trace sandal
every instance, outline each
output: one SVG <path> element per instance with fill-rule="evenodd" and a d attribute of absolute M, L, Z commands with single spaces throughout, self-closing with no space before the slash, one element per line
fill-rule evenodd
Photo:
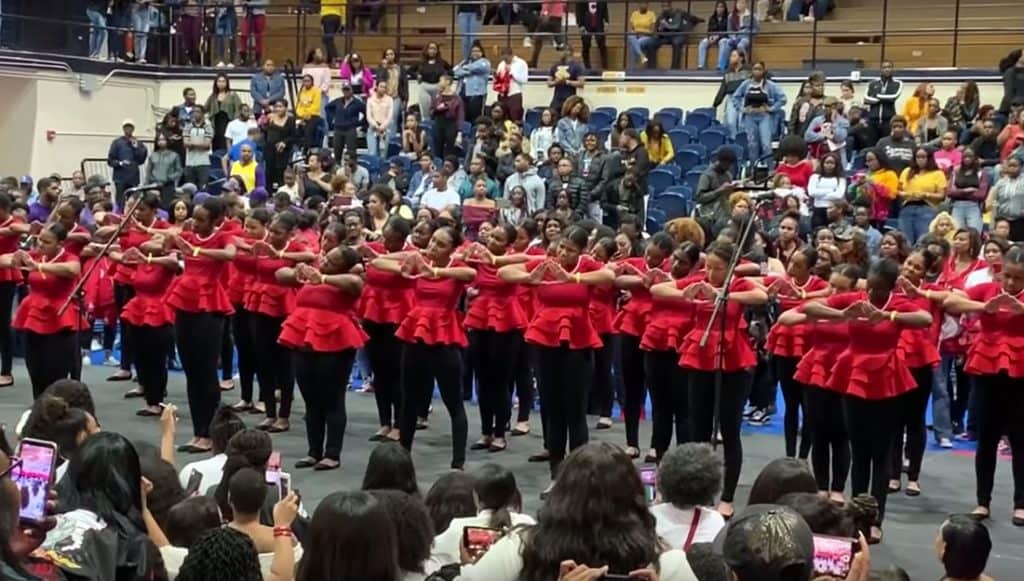
<path fill-rule="evenodd" d="M 106 378 L 106 381 L 115 382 L 132 381 L 133 377 L 130 371 L 127 375 L 121 375 L 122 371 L 119 371 L 114 374 Z"/>
<path fill-rule="evenodd" d="M 250 411 L 254 408 L 252 402 L 240 401 L 230 406 L 231 409 L 237 412 L 243 412 Z"/>
<path fill-rule="evenodd" d="M 147 408 L 136 411 L 136 415 L 142 417 L 158 417 L 162 415 L 162 411 L 155 411 Z"/>
<path fill-rule="evenodd" d="M 494 439 L 491 443 L 488 449 L 490 453 L 495 453 L 505 451 L 507 448 L 507 442 L 502 439 Z"/>
<path fill-rule="evenodd" d="M 904 492 L 906 496 L 911 497 L 916 497 L 921 495 L 921 490 L 919 484 L 916 482 L 908 482 L 908 483 Z"/>
<path fill-rule="evenodd" d="M 636 459 L 640 457 L 640 452 L 638 448 L 632 446 L 628 446 L 625 450 L 625 454 L 632 459 Z"/>
<path fill-rule="evenodd" d="M 0 388 L 4 388 L 9 387 L 14 385 L 14 381 L 13 377 L 7 376 L 6 376 L 4 380 L 0 382 Z"/>
<path fill-rule="evenodd" d="M 533 454 L 528 457 L 528 462 L 536 463 L 541 462 L 546 462 L 550 460 L 550 455 L 547 450 L 543 450 L 543 451 Z"/>
<path fill-rule="evenodd" d="M 990 512 L 988 507 L 982 506 L 978 506 L 968 515 L 975 520 L 980 522 L 986 520 L 990 518 Z"/>
<path fill-rule="evenodd" d="M 511 436 L 521 436 L 529 434 L 530 430 L 528 426 L 524 430 L 517 426 L 512 428 L 509 432 Z"/>
<path fill-rule="evenodd" d="M 341 464 L 339 460 L 325 458 L 322 459 L 313 466 L 313 471 L 327 471 L 334 470 L 340 468 Z"/>
<path fill-rule="evenodd" d="M 880 544 L 883 539 L 883 532 L 881 528 L 877 525 L 873 525 L 870 530 L 870 535 L 868 539 L 868 545 L 875 545 Z"/>
<path fill-rule="evenodd" d="M 594 430 L 607 430 L 613 428 L 613 421 L 610 419 L 602 418 L 597 421 Z"/>
<path fill-rule="evenodd" d="M 316 466 L 320 460 L 309 456 L 305 457 L 306 458 L 301 459 L 294 464 L 295 469 L 301 469 L 310 468 Z"/>
<path fill-rule="evenodd" d="M 489 449 L 491 445 L 492 440 L 489 438 L 483 438 L 469 446 L 469 450 L 482 450 Z"/>
<path fill-rule="evenodd" d="M 124 399 L 140 398 L 145 396 L 141 388 L 139 389 L 134 389 L 129 391 L 124 394 Z"/>
<path fill-rule="evenodd" d="M 890 494 L 899 492 L 903 486 L 899 480 L 891 479 L 888 485 L 888 491 Z"/>
<path fill-rule="evenodd" d="M 230 391 L 234 389 L 235 385 L 233 380 L 229 379 L 227 380 L 221 380 L 219 383 L 219 387 L 221 391 Z"/>
<path fill-rule="evenodd" d="M 282 425 L 275 424 L 271 424 L 266 431 L 273 434 L 280 433 L 284 433 L 290 431 L 290 424 Z"/>

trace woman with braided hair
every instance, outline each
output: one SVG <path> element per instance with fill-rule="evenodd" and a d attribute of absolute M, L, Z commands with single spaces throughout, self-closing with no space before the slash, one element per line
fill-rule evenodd
<path fill-rule="evenodd" d="M 177 579 L 183 581 L 213 581 L 217 579 L 230 579 L 238 581 L 259 581 L 263 579 L 255 546 L 252 540 L 244 533 L 228 527 L 223 527 L 207 531 L 194 542 L 180 569 Z"/>

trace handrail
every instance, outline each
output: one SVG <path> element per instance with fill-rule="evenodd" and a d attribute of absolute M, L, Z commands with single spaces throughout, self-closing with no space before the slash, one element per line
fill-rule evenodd
<path fill-rule="evenodd" d="M 977 33 L 1019 33 L 1024 22 L 1014 25 L 1015 16 L 991 26 L 963 25 L 961 0 L 951 0 L 952 16 L 951 26 L 892 27 L 889 11 L 907 7 L 904 3 L 881 0 L 881 15 L 871 8 L 870 16 L 879 16 L 879 26 L 866 25 L 856 18 L 852 27 L 836 28 L 832 17 L 811 24 L 789 23 L 752 35 L 754 58 L 761 47 L 770 47 L 773 40 L 781 40 L 787 57 L 813 67 L 823 60 L 857 60 L 868 66 L 879 64 L 899 51 L 894 40 L 916 35 L 950 34 L 953 41 L 943 41 L 941 55 L 932 57 L 926 66 L 992 66 L 996 64 L 971 61 L 974 51 L 960 50 L 966 35 Z M 399 0 L 376 3 L 348 3 L 344 31 L 340 33 L 344 55 L 354 48 L 385 45 L 369 39 L 384 38 L 394 40 L 385 44 L 399 52 L 408 52 L 430 40 L 438 40 L 443 46 L 443 54 L 453 63 L 461 60 L 461 36 L 457 14 L 460 6 L 477 4 L 482 9 L 500 9 L 494 0 L 439 0 L 423 3 L 418 0 Z M 321 45 L 318 8 L 309 1 L 293 2 L 273 3 L 264 8 L 269 22 L 262 37 L 268 45 L 266 56 L 304 62 L 307 49 Z M 153 3 L 154 9 L 163 13 L 170 28 L 149 30 L 150 45 L 159 45 L 159 56 L 177 62 L 182 34 L 180 16 L 203 15 L 199 37 L 201 62 L 208 65 L 216 61 L 214 42 L 218 37 L 210 15 L 224 8 L 213 4 L 214 0 L 200 0 L 197 6 L 171 6 L 165 3 Z M 7 27 L 62 26 L 88 36 L 90 25 L 85 16 L 57 10 L 54 17 L 11 13 L 5 10 L 2 16 Z M 621 7 L 603 33 L 604 39 L 621 39 L 622 63 L 630 62 L 628 15 L 636 5 L 636 0 L 606 0 L 608 5 Z M 528 32 L 504 18 L 501 28 L 482 27 L 474 34 L 482 43 L 515 46 Z M 384 29 L 378 33 L 365 34 L 354 31 L 359 11 L 380 6 Z M 695 42 L 707 34 L 701 24 L 694 29 L 686 32 L 660 34 L 670 40 L 672 36 L 687 35 L 681 69 L 694 69 Z M 581 33 L 579 21 L 569 30 L 566 26 L 575 20 L 576 2 L 566 2 L 561 27 L 574 44 Z M 686 0 L 685 10 L 705 20 L 713 4 L 710 0 Z M 132 32 L 130 20 L 121 21 L 111 18 L 105 28 L 111 34 L 120 35 Z M 833 40 L 858 36 L 870 37 L 867 42 L 855 45 L 835 44 Z M 827 49 L 834 46 L 846 47 L 860 56 L 850 59 Z M 555 38 L 555 32 L 534 32 L 535 42 L 545 43 Z M 798 48 L 785 45 L 785 38 L 810 39 Z M 542 0 L 515 3 L 523 10 L 540 7 Z M 986 15 L 974 13 L 966 20 L 975 22 Z M 430 10 L 429 21 L 418 15 L 420 10 Z M 68 47 L 56 54 L 72 54 L 77 47 Z M 248 13 L 237 12 L 239 20 L 248 17 Z M 843 14 L 850 14 L 853 9 L 840 7 Z M 829 58 L 830 51 L 840 56 Z M 372 58 L 366 64 L 377 65 Z"/>

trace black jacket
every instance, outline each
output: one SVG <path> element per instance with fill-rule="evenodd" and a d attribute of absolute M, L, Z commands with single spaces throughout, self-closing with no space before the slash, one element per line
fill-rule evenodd
<path fill-rule="evenodd" d="M 872 122 L 887 125 L 896 112 L 896 102 L 902 93 L 903 83 L 895 78 L 878 79 L 869 83 L 864 101 L 869 107 L 869 118 Z"/>
<path fill-rule="evenodd" d="M 579 27 L 589 32 L 604 32 L 606 23 L 610 21 L 608 8 L 606 1 L 599 1 L 595 2 L 576 2 L 576 20 Z M 595 5 L 594 8 L 598 17 L 596 26 L 589 23 L 587 18 L 589 13 L 591 4 Z"/>
<path fill-rule="evenodd" d="M 999 109 L 1004 114 L 1010 112 L 1012 101 L 1019 97 L 1024 98 L 1024 68 L 1015 66 L 1009 68 L 1004 72 L 1003 79 L 1004 94 Z"/>

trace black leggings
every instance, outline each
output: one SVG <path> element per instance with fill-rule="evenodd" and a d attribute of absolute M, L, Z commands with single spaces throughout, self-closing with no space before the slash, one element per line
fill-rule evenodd
<path fill-rule="evenodd" d="M 136 326 L 128 323 L 124 328 L 131 341 L 139 347 L 135 352 L 134 364 L 147 405 L 156 406 L 163 402 L 166 394 L 168 375 L 167 360 L 174 342 L 174 326 L 169 324 L 157 327 L 151 326 Z"/>
<path fill-rule="evenodd" d="M 511 411 L 510 393 L 508 388 L 514 375 L 514 367 L 523 343 L 523 331 L 498 332 L 491 330 L 472 330 L 470 334 L 470 341 L 477 360 L 477 386 L 479 407 L 481 418 L 481 432 L 484 437 L 504 438 Z"/>
<path fill-rule="evenodd" d="M 234 368 L 234 349 L 232 333 L 226 331 L 222 336 L 220 356 L 220 362 L 221 380 L 225 381 L 232 380 Z"/>
<path fill-rule="evenodd" d="M 513 380 L 509 386 L 510 396 L 514 389 L 518 399 L 517 422 L 528 422 L 533 407 L 534 397 L 534 375 L 531 363 L 533 359 L 530 348 L 527 344 L 523 343 L 520 348 L 516 359 Z"/>
<path fill-rule="evenodd" d="M 374 396 L 378 410 L 379 426 L 384 427 L 396 426 L 399 422 L 401 399 L 400 370 L 398 363 L 401 359 L 401 342 L 394 336 L 398 325 L 364 320 L 362 324 L 369 337 L 366 348 L 374 380 Z"/>
<path fill-rule="evenodd" d="M 294 396 L 294 375 L 288 350 L 277 343 L 284 319 L 251 312 L 250 317 L 253 351 L 256 358 L 256 373 L 259 383 L 260 400 L 265 404 L 267 419 L 289 419 Z M 280 391 L 280 402 L 275 396 L 275 391 Z"/>
<path fill-rule="evenodd" d="M 732 502 L 739 479 L 743 458 L 743 450 L 740 435 L 743 407 L 751 387 L 752 375 L 750 370 L 733 372 L 722 372 L 721 396 L 718 418 L 722 438 L 725 468 L 724 482 L 721 498 L 722 502 Z M 715 371 L 706 371 L 689 370 L 689 404 L 690 422 L 693 432 L 693 440 L 697 442 L 711 442 L 713 437 L 714 383 Z"/>
<path fill-rule="evenodd" d="M 593 350 L 594 370 L 589 397 L 588 412 L 603 417 L 610 418 L 615 397 L 614 388 L 613 364 L 614 362 L 617 336 L 611 333 L 600 335 L 602 346 Z"/>
<path fill-rule="evenodd" d="M 644 371 L 644 355 L 639 346 L 641 337 L 626 334 L 620 334 L 619 339 L 622 367 L 622 373 L 625 390 L 624 415 L 627 446 L 639 448 L 639 423 L 646 398 L 646 379 Z"/>
<path fill-rule="evenodd" d="M 208 438 L 210 423 L 220 403 L 221 398 L 217 375 L 217 364 L 219 351 L 226 321 L 225 315 L 218 313 L 201 312 L 195 313 L 177 310 L 175 324 L 175 337 L 178 351 L 186 378 L 186 386 L 194 436 L 198 438 Z"/>
<path fill-rule="evenodd" d="M 257 358 L 254 354 L 251 321 L 253 314 L 247 311 L 239 304 L 234 304 L 235 312 L 230 321 L 234 345 L 237 351 L 241 401 L 253 403 L 254 382 Z"/>
<path fill-rule="evenodd" d="M 675 428 L 677 445 L 689 442 L 691 438 L 688 409 L 688 380 L 686 371 L 678 365 L 679 354 L 674 350 L 645 352 L 645 362 L 646 372 L 650 385 L 652 403 L 653 425 L 652 444 L 660 460 L 671 444 L 673 428 Z"/>
<path fill-rule="evenodd" d="M 537 376 L 543 415 L 545 440 L 550 457 L 550 474 L 553 479 L 557 477 L 559 467 L 566 454 L 567 441 L 570 451 L 586 444 L 589 438 L 586 419 L 586 401 L 585 386 L 589 385 L 588 377 L 592 370 L 589 350 L 571 349 L 565 344 L 558 347 L 536 346 Z"/>
<path fill-rule="evenodd" d="M 120 369 L 130 371 L 134 356 L 131 340 L 124 331 L 126 327 L 126 322 L 120 317 L 125 305 L 135 294 L 134 288 L 129 284 L 114 283 L 114 294 L 115 304 L 119 318 L 119 325 L 121 329 L 121 348 Z"/>
<path fill-rule="evenodd" d="M 896 430 L 899 402 L 894 398 L 879 400 L 870 400 L 847 396 L 844 400 L 844 415 L 850 439 L 851 455 L 851 492 L 854 496 L 867 492 L 877 500 L 879 508 L 878 518 L 875 524 L 880 526 L 884 518 L 886 499 L 888 493 L 889 459 L 893 434 Z"/>
<path fill-rule="evenodd" d="M 1013 453 L 1011 465 L 1014 484 L 1013 495 L 1014 509 L 1024 509 L 1024 423 L 1020 420 L 1024 412 L 1024 378 L 1010 378 L 1005 372 L 997 375 L 975 375 L 975 399 L 978 417 L 978 436 L 975 460 L 977 505 L 989 507 L 994 481 L 998 444 L 1003 434 L 1007 436 Z"/>
<path fill-rule="evenodd" d="M 806 410 L 804 414 L 804 422 L 801 430 L 800 423 L 800 409 L 803 404 L 803 398 L 804 386 L 793 379 L 799 359 L 793 357 L 773 356 L 775 366 L 776 376 L 781 386 L 785 403 L 784 424 L 785 448 L 787 457 L 797 457 L 797 438 L 800 434 L 799 459 L 807 459 L 812 442 L 810 425 L 806 418 Z"/>
<path fill-rule="evenodd" d="M 814 386 L 805 385 L 803 392 L 803 398 L 806 422 L 811 424 L 810 431 L 812 437 L 811 462 L 818 488 L 820 491 L 844 492 L 850 469 L 850 446 L 843 411 L 843 395 L 837 392 Z"/>
<path fill-rule="evenodd" d="M 442 114 L 433 118 L 433 142 L 434 154 L 439 156 L 443 159 L 446 155 L 455 153 L 455 144 L 457 135 L 460 129 L 453 120 L 448 119 Z"/>
<path fill-rule="evenodd" d="M 71 376 L 76 366 L 76 362 L 81 361 L 77 345 L 77 333 L 69 328 L 55 333 L 41 334 L 26 330 L 23 331 L 25 343 L 25 363 L 31 383 L 34 398 L 38 398 L 51 383 Z"/>
<path fill-rule="evenodd" d="M 293 351 L 292 355 L 295 378 L 306 405 L 305 423 L 307 434 L 308 456 L 319 460 L 325 458 L 340 461 L 347 418 L 345 403 L 346 387 L 355 357 L 355 349 L 338 352 Z"/>
<path fill-rule="evenodd" d="M 900 396 L 896 427 L 893 436 L 891 453 L 890 479 L 900 480 L 904 445 L 903 435 L 906 431 L 906 455 L 909 461 L 908 480 L 915 481 L 919 480 L 927 439 L 925 420 L 926 410 L 932 388 L 933 368 L 928 366 L 911 369 L 916 385 L 914 389 Z"/>
<path fill-rule="evenodd" d="M 19 283 L 13 282 L 1 282 L 0 287 L 0 375 L 10 376 L 12 372 L 13 358 L 13 333 L 11 325 L 13 310 L 13 300 Z"/>
<path fill-rule="evenodd" d="M 407 449 L 411 450 L 416 431 L 417 407 L 432 396 L 435 380 L 440 390 L 442 399 L 450 416 L 452 428 L 452 468 L 460 469 L 464 466 L 468 433 L 468 424 L 461 391 L 462 359 L 462 347 L 455 345 L 427 345 L 421 342 L 412 343 L 402 342 L 401 368 L 402 402 L 399 425 L 401 444 Z"/>

